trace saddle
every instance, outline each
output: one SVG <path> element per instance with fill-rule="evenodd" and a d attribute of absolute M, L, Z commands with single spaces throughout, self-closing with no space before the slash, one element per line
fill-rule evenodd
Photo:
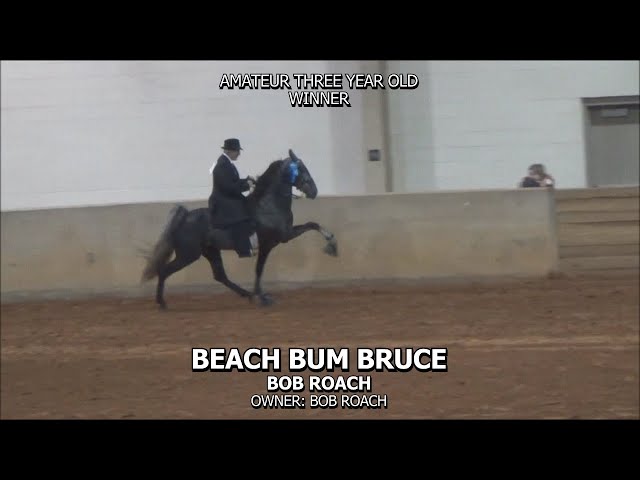
<path fill-rule="evenodd" d="M 238 215 L 237 212 L 231 212 L 224 210 L 224 206 L 217 202 L 215 197 L 211 195 L 208 200 L 209 222 L 212 229 L 234 232 L 240 235 L 251 235 L 255 233 L 256 227 L 255 221 L 249 216 Z M 235 213 L 236 215 L 231 216 L 230 213 Z"/>

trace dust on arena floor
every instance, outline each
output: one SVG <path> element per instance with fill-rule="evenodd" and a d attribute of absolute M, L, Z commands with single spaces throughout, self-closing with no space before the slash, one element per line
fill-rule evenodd
<path fill-rule="evenodd" d="M 639 418 L 639 312 L 638 271 L 623 275 L 573 275 L 489 285 L 384 285 L 351 287 L 309 288 L 278 293 L 276 306 L 260 308 L 230 293 L 167 295 L 170 311 L 158 312 L 152 298 L 95 299 L 90 301 L 51 301 L 3 304 L 1 324 L 2 368 L 1 418 L 201 418 L 205 419 L 300 418 Z M 373 394 L 387 396 L 387 409 L 310 409 L 282 409 L 251 408 L 250 396 L 267 393 L 267 373 L 191 372 L 191 347 L 223 348 L 280 347 L 285 354 L 288 347 L 348 347 L 353 359 L 357 347 L 399 347 L 448 347 L 448 372 L 371 373 Z M 281 375 L 288 372 L 285 355 Z M 348 375 L 359 374 L 352 368 Z"/>

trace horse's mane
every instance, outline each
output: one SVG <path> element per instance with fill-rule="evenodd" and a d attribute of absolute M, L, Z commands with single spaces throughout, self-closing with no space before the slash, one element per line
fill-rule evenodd
<path fill-rule="evenodd" d="M 253 192 L 249 195 L 254 198 L 260 198 L 266 191 L 269 185 L 273 183 L 275 177 L 279 174 L 283 159 L 277 159 L 270 164 L 262 175 L 258 176 Z"/>

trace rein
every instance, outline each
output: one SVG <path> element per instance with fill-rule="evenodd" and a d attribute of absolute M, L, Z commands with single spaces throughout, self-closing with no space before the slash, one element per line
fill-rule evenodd
<path fill-rule="evenodd" d="M 283 197 L 289 197 L 289 196 L 293 199 L 297 199 L 304 198 L 303 196 L 297 195 L 292 192 L 291 193 L 290 195 L 286 194 L 282 194 Z M 251 195 L 255 189 L 255 185 L 254 185 L 249 192 Z M 257 179 L 256 177 L 256 181 L 257 183 Z"/>

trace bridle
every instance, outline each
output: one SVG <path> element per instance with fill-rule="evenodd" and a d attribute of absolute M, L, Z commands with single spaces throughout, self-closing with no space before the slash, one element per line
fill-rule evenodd
<path fill-rule="evenodd" d="M 297 178 L 299 174 L 298 165 L 298 161 L 294 159 L 289 158 L 289 168 L 291 176 L 290 179 L 291 186 L 293 187 Z M 291 193 L 291 198 L 296 199 L 302 198 L 302 196 L 299 196 L 293 193 L 293 190 Z"/>
<path fill-rule="evenodd" d="M 293 187 L 296 179 L 298 175 L 298 164 L 297 160 L 295 160 L 288 158 L 290 166 L 295 164 L 295 169 L 291 169 L 290 172 L 293 178 L 290 177 L 291 179 L 290 185 Z M 260 176 L 256 176 L 256 181 L 251 188 L 249 192 L 250 194 L 254 191 Z M 291 192 L 290 197 L 293 199 L 298 199 L 303 198 L 303 196 L 297 195 Z M 289 194 L 283 194 L 284 197 L 289 197 Z"/>

